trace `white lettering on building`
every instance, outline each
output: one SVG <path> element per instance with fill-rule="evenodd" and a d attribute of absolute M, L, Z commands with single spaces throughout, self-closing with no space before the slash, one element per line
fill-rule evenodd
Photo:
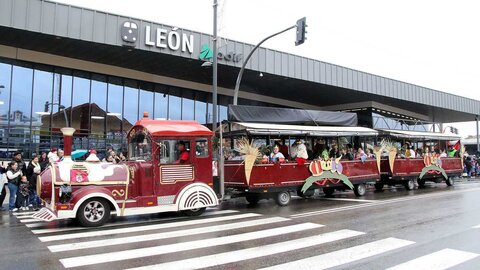
<path fill-rule="evenodd" d="M 145 31 L 146 34 L 145 39 L 145 45 L 150 46 L 154 46 L 155 44 L 152 40 L 151 42 L 150 26 L 146 26 Z"/>
<path fill-rule="evenodd" d="M 193 53 L 193 35 L 190 35 L 188 38 L 187 36 L 184 32 L 183 34 L 182 41 L 182 51 L 184 52 L 188 49 L 189 52 L 192 53 Z"/>
<path fill-rule="evenodd" d="M 168 45 L 170 49 L 174 50 L 178 50 L 180 46 L 180 37 L 178 32 L 174 31 L 170 31 L 168 34 Z"/>
<path fill-rule="evenodd" d="M 167 31 L 165 29 L 157 28 L 156 41 L 156 46 L 160 48 L 167 48 L 166 42 L 167 36 Z"/>
<path fill-rule="evenodd" d="M 151 27 L 147 25 L 145 28 L 145 46 L 154 46 L 159 48 L 166 49 L 167 47 L 171 50 L 175 51 L 179 50 L 181 45 L 182 52 L 186 52 L 188 51 L 191 55 L 193 52 L 193 43 L 194 45 L 193 35 L 188 35 L 183 32 L 181 36 L 176 30 L 168 31 L 166 29 L 158 28 L 154 31 L 152 31 Z"/>

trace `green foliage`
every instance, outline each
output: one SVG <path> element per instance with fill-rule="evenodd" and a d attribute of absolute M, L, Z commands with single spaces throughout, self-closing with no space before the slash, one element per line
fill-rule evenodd
<path fill-rule="evenodd" d="M 346 175 L 340 174 L 337 172 L 334 173 L 330 171 L 322 171 L 324 172 L 320 175 L 316 176 L 311 176 L 306 179 L 304 184 L 302 187 L 301 192 L 305 192 L 306 191 L 312 186 L 314 182 L 325 179 L 336 179 L 340 180 L 351 189 L 353 190 L 353 185 Z"/>
<path fill-rule="evenodd" d="M 419 179 L 422 179 L 428 171 L 432 170 L 435 171 L 441 172 L 442 176 L 447 180 L 448 179 L 448 175 L 446 173 L 444 169 L 436 165 L 433 164 L 423 168 L 419 177 Z"/>

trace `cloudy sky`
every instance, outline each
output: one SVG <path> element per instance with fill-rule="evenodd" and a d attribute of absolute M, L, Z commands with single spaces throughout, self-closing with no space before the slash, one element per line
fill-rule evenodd
<path fill-rule="evenodd" d="M 479 70 L 480 56 L 480 40 L 479 36 L 480 18 L 480 1 L 410 0 L 396 1 L 374 0 L 341 0 L 331 1 L 319 0 L 315 1 L 307 0 L 219 0 L 219 35 L 226 38 L 251 43 L 256 43 L 266 36 L 294 24 L 300 17 L 307 16 L 307 42 L 299 47 L 294 46 L 294 31 L 288 32 L 267 42 L 264 46 L 367 72 L 475 99 L 480 100 Z M 212 33 L 212 0 L 129 0 L 57 0 L 61 2 L 158 22 L 207 33 Z M 471 123 L 456 123 L 462 136 L 475 133 L 475 125 Z"/>

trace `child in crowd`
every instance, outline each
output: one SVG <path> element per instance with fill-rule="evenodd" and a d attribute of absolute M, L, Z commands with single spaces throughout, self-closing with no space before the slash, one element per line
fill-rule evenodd
<path fill-rule="evenodd" d="M 17 199 L 18 205 L 20 210 L 28 210 L 28 208 L 27 206 L 29 202 L 29 194 L 30 192 L 29 187 L 29 183 L 26 176 L 22 176 L 20 181 L 17 195 Z"/>

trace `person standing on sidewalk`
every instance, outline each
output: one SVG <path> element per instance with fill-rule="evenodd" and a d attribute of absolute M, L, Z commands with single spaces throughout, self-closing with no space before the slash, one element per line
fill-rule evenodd
<path fill-rule="evenodd" d="M 18 151 L 14 153 L 13 160 L 11 160 L 16 162 L 18 166 L 18 170 L 22 172 L 22 175 L 26 175 L 26 168 L 27 170 L 26 164 L 22 158 L 22 156 L 21 152 L 18 152 Z"/>
<path fill-rule="evenodd" d="M 18 209 L 16 205 L 16 199 L 18 188 L 18 184 L 22 175 L 23 175 L 21 170 L 19 170 L 17 162 L 14 161 L 10 162 L 10 163 L 6 173 L 7 178 L 8 182 L 8 188 L 10 193 L 9 202 L 9 210 L 13 212 L 17 211 Z"/>
<path fill-rule="evenodd" d="M 3 206 L 4 201 L 6 196 L 6 192 L 8 181 L 6 177 L 6 175 L 7 169 L 2 166 L 4 165 L 1 165 L 0 168 L 0 211 L 4 211 L 6 210 Z"/>
<path fill-rule="evenodd" d="M 38 209 L 40 202 L 36 189 L 37 179 L 39 175 L 41 172 L 41 166 L 39 162 L 39 157 L 35 155 L 27 167 L 27 179 L 29 183 L 29 188 L 30 190 L 28 207 L 33 207 L 34 209 Z"/>

